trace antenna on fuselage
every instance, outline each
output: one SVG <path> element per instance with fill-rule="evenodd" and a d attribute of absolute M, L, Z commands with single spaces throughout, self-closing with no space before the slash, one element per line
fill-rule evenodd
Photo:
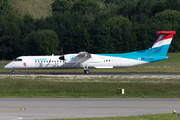
<path fill-rule="evenodd" d="M 61 47 L 61 50 L 63 56 L 63 47 Z"/>
<path fill-rule="evenodd" d="M 61 47 L 62 56 L 59 57 L 60 60 L 63 60 L 64 63 L 65 58 L 63 54 L 63 47 Z"/>

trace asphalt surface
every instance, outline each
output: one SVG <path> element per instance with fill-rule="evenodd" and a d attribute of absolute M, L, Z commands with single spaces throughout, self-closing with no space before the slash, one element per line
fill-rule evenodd
<path fill-rule="evenodd" d="M 180 98 L 1 98 L 0 101 L 0 116 L 1 120 L 28 120 L 39 119 L 62 118 L 78 118 L 99 117 L 103 117 L 124 116 L 129 116 L 144 115 L 151 114 L 168 113 L 172 113 L 174 109 L 175 110 L 180 111 Z"/>
<path fill-rule="evenodd" d="M 99 72 L 97 73 L 93 72 L 89 74 L 88 75 L 103 75 L 118 76 L 122 75 L 133 76 L 142 76 L 144 75 L 149 76 L 147 75 L 151 76 L 155 76 L 153 75 L 158 76 L 156 75 L 163 76 L 168 76 L 166 75 L 171 76 L 180 76 L 180 73 L 130 73 L 116 72 L 118 73 L 112 72 L 113 73 L 109 72 Z M 13 74 L 10 72 L 0 72 L 0 75 L 87 75 L 87 74 L 82 73 L 84 72 L 53 72 L 49 73 L 45 72 L 15 72 L 15 74 Z"/>
<path fill-rule="evenodd" d="M 126 116 L 146 115 L 150 114 L 170 113 L 174 110 L 180 111 L 180 98 L 0 98 L 0 120 L 28 120 L 41 119 L 64 118 L 78 118 L 101 117 L 105 117 Z M 92 73 L 89 75 L 102 75 L 119 76 L 123 75 L 124 76 L 180 76 L 180 73 Z M 38 72 L 34 73 L 30 72 L 17 72 L 13 74 L 10 72 L 0 72 L 0 75 L 60 75 L 86 75 L 83 73 L 54 73 Z"/>

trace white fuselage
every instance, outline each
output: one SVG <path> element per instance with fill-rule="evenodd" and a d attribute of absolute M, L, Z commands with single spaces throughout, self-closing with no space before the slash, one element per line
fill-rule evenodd
<path fill-rule="evenodd" d="M 124 58 L 118 57 L 112 57 L 99 55 L 93 54 L 91 54 L 91 56 L 76 57 L 79 55 L 77 54 L 68 54 L 64 55 L 64 60 L 60 60 L 59 57 L 61 56 L 21 56 L 17 58 L 13 61 L 6 65 L 4 68 L 9 69 L 15 70 L 16 69 L 73 69 L 86 67 L 91 68 L 106 68 L 125 67 L 129 67 L 142 64 L 149 63 L 149 62 L 131 59 Z"/>

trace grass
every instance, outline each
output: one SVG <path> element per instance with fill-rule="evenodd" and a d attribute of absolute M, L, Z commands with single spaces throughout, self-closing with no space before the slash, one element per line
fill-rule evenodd
<path fill-rule="evenodd" d="M 69 76 L 71 77 L 63 76 L 35 76 L 31 75 L 29 76 L 0 76 L 0 97 L 2 98 L 6 97 L 7 98 L 34 98 L 42 98 L 44 97 L 49 98 L 53 97 L 54 98 L 110 98 L 122 98 L 120 97 L 127 98 L 138 97 L 142 98 L 161 97 L 161 98 L 165 97 L 176 97 L 174 98 L 180 97 L 180 81 L 179 77 L 157 77 L 159 78 L 153 77 L 152 78 L 146 77 L 135 77 L 133 78 L 125 76 L 115 77 L 99 77 L 77 76 Z M 117 88 L 125 88 L 125 94 L 123 95 L 116 93 Z"/>
<path fill-rule="evenodd" d="M 133 67 L 125 68 L 108 69 L 90 69 L 90 72 L 180 72 L 180 53 L 169 53 L 166 55 L 170 57 L 168 59 L 156 62 L 143 65 Z M 73 69 L 75 70 L 67 69 L 50 69 L 46 70 L 16 70 L 16 72 L 83 72 L 83 69 Z M 0 61 L 0 72 L 11 72 L 11 70 L 8 70 L 4 69 L 4 67 L 9 61 Z"/>
<path fill-rule="evenodd" d="M 70 119 L 49 119 L 52 120 L 175 120 L 175 115 L 173 114 L 156 114 L 154 115 L 147 115 L 135 116 L 121 117 L 113 117 L 99 118 L 84 118 Z M 180 119 L 179 117 L 178 119 Z"/>

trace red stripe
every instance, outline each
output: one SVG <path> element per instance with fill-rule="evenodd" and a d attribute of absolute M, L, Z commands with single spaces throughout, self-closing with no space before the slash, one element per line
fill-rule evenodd
<path fill-rule="evenodd" d="M 173 37 L 174 34 L 170 34 L 168 35 L 167 35 L 162 39 L 161 40 L 169 39 Z"/>
<path fill-rule="evenodd" d="M 176 34 L 176 31 L 159 31 L 155 33 L 159 35 L 162 34 Z"/>
<path fill-rule="evenodd" d="M 158 38 L 163 34 L 160 35 L 159 36 L 155 42 L 156 43 L 160 41 L 172 38 L 174 34 L 168 34 L 164 35 L 163 33 L 164 36 L 160 39 Z"/>

